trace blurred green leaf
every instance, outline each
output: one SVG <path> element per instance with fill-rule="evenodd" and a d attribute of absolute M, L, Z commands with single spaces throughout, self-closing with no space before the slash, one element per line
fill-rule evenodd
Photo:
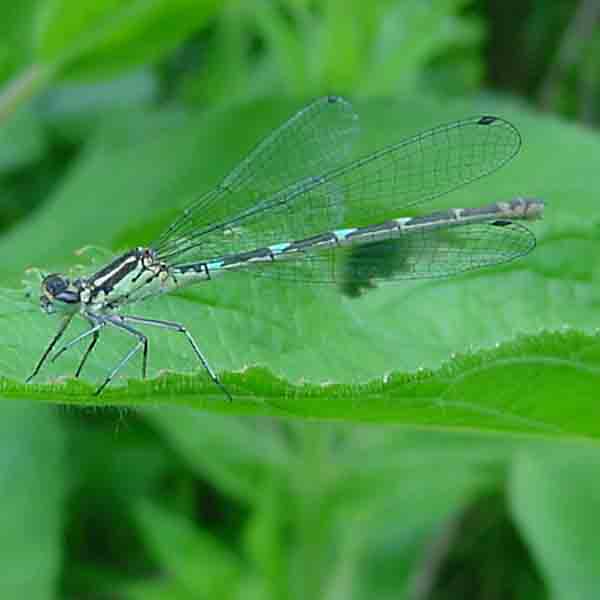
<path fill-rule="evenodd" d="M 33 33 L 33 25 L 37 9 L 40 4 L 40 0 L 23 0 L 19 2 L 2 2 L 2 19 L 0 19 L 0 82 L 2 81 L 19 67 L 31 60 L 31 49 Z"/>
<path fill-rule="evenodd" d="M 128 600 L 197 600 L 197 596 L 182 588 L 176 583 L 171 581 L 157 580 L 151 580 L 149 581 L 142 581 L 126 584 L 119 586 L 119 590 L 122 597 Z"/>
<path fill-rule="evenodd" d="M 294 518 L 290 513 L 290 503 L 289 492 L 286 488 L 289 478 L 293 476 L 294 471 L 291 467 L 286 473 L 267 473 L 255 478 L 255 488 L 261 492 L 256 494 L 254 505 L 244 533 L 244 546 L 249 556 L 255 565 L 262 584 L 262 598 L 283 598 L 290 592 L 288 537 Z M 280 425 L 275 421 L 274 426 Z M 281 423 L 282 431 L 285 426 Z"/>
<path fill-rule="evenodd" d="M 323 21 L 319 38 L 320 43 L 317 47 L 313 47 L 313 57 L 318 53 L 322 55 L 322 61 L 312 60 L 313 64 L 321 64 L 321 75 L 323 82 L 329 89 L 350 90 L 355 87 L 358 77 L 362 72 L 369 56 L 375 20 L 381 16 L 382 10 L 381 3 L 367 3 L 358 1 L 328 0 L 324 5 Z"/>
<path fill-rule="evenodd" d="M 483 35 L 482 25 L 473 19 L 465 19 L 461 12 L 467 3 L 463 0 L 445 0 L 429 6 L 417 0 L 402 3 L 390 3 L 385 13 L 380 19 L 379 26 L 373 37 L 375 41 L 371 50 L 368 68 L 364 68 L 364 80 L 359 88 L 361 96 L 378 96 L 397 92 L 401 89 L 414 89 L 427 72 L 428 65 L 440 56 L 444 56 L 460 47 L 476 47 L 481 44 Z"/>
<path fill-rule="evenodd" d="M 271 59 L 277 64 L 284 89 L 294 95 L 302 94 L 309 82 L 305 57 L 306 47 L 292 24 L 274 3 L 266 1 L 260 1 L 254 16 L 259 29 L 271 49 Z"/>
<path fill-rule="evenodd" d="M 0 407 L 0 495 L 2 502 L 0 513 L 0 530 L 2 534 L 0 553 L 2 572 L 0 579 L 0 596 L 4 598 L 23 598 L 50 599 L 56 597 L 63 552 L 63 540 L 64 506 L 67 484 L 66 456 L 64 435 L 53 411 L 21 403 L 5 403 Z"/>
<path fill-rule="evenodd" d="M 255 492 L 244 534 L 244 549 L 252 567 L 252 582 L 257 598 L 306 597 L 343 598 L 349 589 L 359 590 L 366 575 L 368 584 L 382 593 L 408 587 L 414 569 L 439 527 L 473 497 L 498 485 L 504 468 L 515 448 L 525 446 L 524 441 L 469 435 L 451 435 L 432 432 L 408 434 L 398 428 L 364 427 L 359 428 L 246 419 L 235 424 L 230 435 L 230 445 L 247 449 L 251 457 L 256 456 L 256 447 L 284 444 L 289 458 L 285 469 L 268 468 L 269 456 L 263 455 L 264 468 L 249 467 L 247 477 L 252 479 Z M 202 477 L 210 476 L 204 465 L 212 459 L 217 472 L 232 452 L 223 444 L 210 444 L 211 430 L 225 429 L 225 420 L 220 417 L 176 408 L 169 411 L 144 411 L 145 416 L 164 434 L 182 459 Z M 231 493 L 217 475 L 212 481 L 227 494 Z M 425 474 L 432 463 L 439 467 L 434 478 Z"/>
<path fill-rule="evenodd" d="M 69 82 L 56 85 L 45 95 L 43 108 L 38 111 L 41 119 L 61 140 L 73 144 L 84 144 L 91 138 L 100 124 L 113 122 L 124 123 L 135 112 L 146 113 L 152 109 L 157 99 L 159 88 L 157 78 L 149 69 L 142 69 L 105 82 L 93 83 Z"/>
<path fill-rule="evenodd" d="M 156 437 L 138 428 L 134 415 L 122 416 L 128 423 L 130 427 L 117 432 L 113 429 L 114 421 L 109 415 L 117 415 L 117 411 L 107 411 L 105 418 L 107 427 L 103 428 L 93 422 L 97 419 L 73 419 L 69 430 L 71 445 L 80 449 L 76 457 L 73 457 L 74 470 L 77 474 L 78 492 L 88 498 L 82 510 L 88 512 L 94 512 L 100 521 L 104 516 L 96 502 L 96 498 L 102 498 L 104 503 L 109 496 L 114 512 L 158 487 L 173 467 L 170 454 L 163 446 L 157 444 Z M 118 448 L 110 449 L 118 434 Z M 112 537 L 117 541 L 121 532 L 112 532 Z"/>
<path fill-rule="evenodd" d="M 517 456 L 508 485 L 512 510 L 525 538 L 547 581 L 553 598 L 557 600 L 583 600 L 595 597 L 600 586 L 600 573 L 598 569 L 598 541 L 600 533 L 597 517 L 600 506 L 600 491 L 596 480 L 592 475 L 600 466 L 600 457 L 595 449 L 582 447 L 577 449 L 555 447 L 552 452 L 521 454 Z"/>
<path fill-rule="evenodd" d="M 229 2 L 216 16 L 217 24 L 213 35 L 206 39 L 208 48 L 202 68 L 191 70 L 183 80 L 187 98 L 197 102 L 209 100 L 225 104 L 264 96 L 264 90 L 294 97 L 332 93 L 345 93 L 373 97 L 400 93 L 412 93 L 418 84 L 435 84 L 446 98 L 449 92 L 463 94 L 481 81 L 481 59 L 476 52 L 483 38 L 483 25 L 469 12 L 465 11 L 466 0 L 448 0 L 432 4 L 412 0 L 408 2 L 328 0 L 317 2 L 261 0 L 253 3 Z M 441 84 L 435 80 L 441 72 L 448 76 Z"/>
<path fill-rule="evenodd" d="M 195 526 L 194 523 L 175 513 L 167 511 L 147 502 L 143 502 L 137 508 L 136 515 L 148 548 L 156 557 L 161 565 L 179 585 L 182 590 L 190 593 L 193 598 L 235 598 L 243 569 L 238 558 L 218 540 Z"/>
<path fill-rule="evenodd" d="M 243 422 L 237 422 L 228 417 L 213 415 L 208 419 L 194 411 L 180 409 L 168 414 L 161 411 L 146 410 L 144 414 L 167 439 L 172 446 L 196 475 L 209 480 L 223 492 L 241 501 L 250 505 L 259 503 L 265 491 L 256 486 L 256 481 L 282 475 L 289 467 L 289 458 L 287 449 L 283 441 L 283 432 L 278 432 L 276 423 L 267 422 L 250 425 Z"/>
<path fill-rule="evenodd" d="M 47 149 L 45 134 L 39 120 L 30 111 L 22 110 L 0 128 L 0 173 L 22 168 L 42 159 Z"/>
<path fill-rule="evenodd" d="M 256 59 L 252 51 L 252 31 L 248 29 L 246 19 L 240 18 L 239 9 L 235 2 L 227 1 L 223 6 L 215 20 L 213 37 L 202 41 L 210 47 L 202 52 L 202 68 L 189 69 L 182 74 L 178 91 L 181 98 L 191 104 L 203 106 L 218 103 L 226 105 L 257 96 L 263 96 L 264 84 L 255 67 Z M 203 46 L 199 43 L 189 44 L 187 50 L 195 59 Z"/>
<path fill-rule="evenodd" d="M 68 519 L 63 533 L 67 554 L 61 581 L 62 597 L 89 597 L 92 593 L 100 598 L 114 597 L 121 581 L 129 582 L 137 575 L 148 570 L 149 560 L 132 515 L 132 505 L 161 487 L 167 479 L 177 479 L 178 484 L 170 486 L 169 491 L 175 503 L 183 484 L 182 469 L 172 461 L 172 455 L 150 428 L 144 427 L 131 411 L 116 410 L 64 412 L 62 423 L 67 425 L 71 452 L 68 464 L 72 485 L 70 490 Z"/>
<path fill-rule="evenodd" d="M 59 65 L 62 69 L 62 78 L 93 78 L 110 75 L 156 60 L 173 49 L 211 17 L 220 4 L 214 0 L 101 0 L 91 4 L 78 2 L 74 0 L 47 0 L 41 10 L 37 24 L 36 47 L 37 59 L 42 63 Z"/>

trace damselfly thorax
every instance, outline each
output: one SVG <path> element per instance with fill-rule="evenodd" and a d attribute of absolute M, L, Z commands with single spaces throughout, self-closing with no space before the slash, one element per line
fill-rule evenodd
<path fill-rule="evenodd" d="M 130 301 L 132 297 L 143 292 L 148 295 L 153 295 L 162 291 L 169 291 L 174 285 L 169 286 L 169 269 L 165 263 L 157 259 L 153 251 L 148 248 L 138 247 L 123 254 L 88 278 L 80 278 L 72 281 L 66 276 L 54 273 L 45 277 L 41 284 L 42 295 L 40 299 L 42 308 L 49 313 L 57 309 L 96 313 L 111 311 Z"/>

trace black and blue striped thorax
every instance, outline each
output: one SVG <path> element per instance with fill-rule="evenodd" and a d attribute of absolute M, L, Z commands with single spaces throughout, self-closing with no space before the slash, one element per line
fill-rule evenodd
<path fill-rule="evenodd" d="M 154 252 L 150 248 L 138 247 L 124 253 L 89 277 L 72 280 L 64 276 L 56 273 L 46 276 L 42 283 L 41 305 L 48 312 L 53 312 L 51 305 L 57 301 L 62 306 L 72 310 L 77 308 L 97 310 L 110 309 L 150 294 L 158 293 L 169 279 L 169 271 L 166 264 L 156 259 Z"/>
<path fill-rule="evenodd" d="M 80 299 L 82 304 L 94 306 L 98 308 L 113 308 L 136 298 L 143 289 L 152 288 L 152 293 L 159 290 L 169 277 L 169 271 L 167 265 L 157 259 L 152 249 L 143 247 L 138 247 L 126 252 L 95 273 L 91 277 L 80 280 Z"/>

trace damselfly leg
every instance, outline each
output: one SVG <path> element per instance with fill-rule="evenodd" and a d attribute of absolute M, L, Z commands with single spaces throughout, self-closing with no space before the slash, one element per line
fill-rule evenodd
<path fill-rule="evenodd" d="M 124 321 L 162 328 L 181 333 L 185 335 L 196 355 L 214 383 L 220 388 L 230 401 L 233 399 L 214 371 L 203 354 L 194 338 L 182 324 L 174 322 L 168 321 L 151 319 L 127 315 L 119 317 Z"/>
<path fill-rule="evenodd" d="M 77 378 L 79 378 L 81 372 L 90 354 L 93 350 L 95 346 L 99 339 L 99 329 L 104 325 L 95 325 L 93 321 L 90 320 L 91 327 L 90 332 L 93 337 L 91 342 L 85 352 L 76 371 L 75 376 Z M 57 358 L 57 354 L 53 357 L 53 361 Z"/>
<path fill-rule="evenodd" d="M 65 332 L 72 320 L 74 315 L 70 314 L 65 316 L 57 332 L 50 342 L 31 374 L 26 380 L 26 382 L 30 382 L 39 372 L 56 344 L 61 338 Z"/>
<path fill-rule="evenodd" d="M 92 340 L 85 352 L 76 371 L 76 377 L 78 377 L 87 359 L 93 350 L 99 338 L 99 331 L 108 325 L 112 326 L 136 337 L 138 341 L 135 345 L 116 366 L 110 373 L 94 394 L 98 395 L 113 380 L 116 375 L 135 355 L 141 348 L 143 352 L 142 365 L 142 377 L 146 379 L 149 342 L 144 334 L 129 324 L 133 323 L 157 327 L 181 333 L 185 335 L 193 350 L 211 379 L 223 392 L 229 400 L 233 399 L 210 365 L 193 337 L 185 327 L 179 323 L 125 315 L 92 316 L 88 314 L 88 318 L 91 328 L 80 334 L 61 347 L 51 358 L 52 363 L 69 349 L 88 337 L 93 336 Z M 31 377 L 35 375 L 66 329 L 65 324 L 52 341 L 41 360 L 37 369 Z"/>
<path fill-rule="evenodd" d="M 112 370 L 94 394 L 99 395 L 103 390 L 112 380 L 115 376 L 133 357 L 141 349 L 143 349 L 142 368 L 142 377 L 145 378 L 147 370 L 148 340 L 146 336 L 134 328 L 129 326 L 123 321 L 123 317 L 119 316 L 109 316 L 104 318 L 107 325 L 110 325 L 126 332 L 131 335 L 136 337 L 138 341 L 135 345 Z"/>
<path fill-rule="evenodd" d="M 89 355 L 95 346 L 99 338 L 99 331 L 105 324 L 105 320 L 98 320 L 87 317 L 91 328 L 77 336 L 59 349 L 51 358 L 51 362 L 55 362 L 63 353 L 84 339 L 92 335 L 93 339 L 84 354 L 76 371 L 75 377 L 78 377 Z"/>

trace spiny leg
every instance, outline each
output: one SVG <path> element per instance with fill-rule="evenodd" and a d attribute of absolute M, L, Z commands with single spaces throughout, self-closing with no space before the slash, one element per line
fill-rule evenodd
<path fill-rule="evenodd" d="M 91 342 L 85 352 L 75 373 L 75 378 L 79 378 L 80 374 L 87 359 L 90 354 L 94 348 L 99 338 L 99 331 L 95 329 L 92 334 L 93 338 Z M 89 319 L 90 324 L 92 329 L 96 328 L 93 320 Z"/>
<path fill-rule="evenodd" d="M 132 327 L 125 324 L 122 317 L 106 317 L 105 323 L 121 329 L 134 336 L 139 340 L 136 344 L 125 356 L 110 373 L 102 384 L 94 393 L 94 395 L 99 395 L 115 376 L 142 347 L 143 349 L 143 375 L 145 378 L 146 370 L 146 365 L 148 349 L 148 340 L 146 336 Z"/>
<path fill-rule="evenodd" d="M 194 351 L 212 380 L 232 402 L 232 397 L 211 367 L 192 336 L 184 326 L 178 323 L 169 321 L 158 320 L 132 316 L 127 315 L 119 317 L 124 321 L 137 323 L 145 325 L 160 327 L 182 333 L 186 336 Z"/>
<path fill-rule="evenodd" d="M 59 329 L 55 335 L 50 342 L 48 346 L 44 352 L 30 376 L 26 380 L 26 382 L 30 382 L 38 373 L 46 360 L 48 356 L 56 344 L 63 335 L 73 318 L 74 314 L 70 314 L 65 317 L 62 322 Z"/>
<path fill-rule="evenodd" d="M 91 335 L 93 338 L 83 356 L 74 377 L 78 377 L 89 355 L 95 346 L 99 338 L 99 332 L 105 325 L 109 324 L 124 330 L 131 334 L 136 336 L 143 346 L 143 353 L 142 376 L 146 378 L 147 368 L 148 344 L 146 336 L 121 322 L 121 317 L 110 317 L 88 314 L 86 316 L 91 325 L 91 328 L 77 336 L 62 347 L 53 356 L 51 360 L 54 362 L 57 358 L 74 345 Z M 97 395 L 102 391 L 118 371 L 135 353 L 139 348 L 137 346 L 133 349 L 103 383 L 95 393 Z"/>
<path fill-rule="evenodd" d="M 83 357 L 82 362 L 85 362 L 89 353 L 97 341 L 98 331 L 106 324 L 104 319 L 93 319 L 88 316 L 88 320 L 92 326 L 91 328 L 77 336 L 59 349 L 51 358 L 52 362 L 56 361 L 64 352 L 80 341 L 91 335 L 95 336 Z M 80 364 L 77 373 L 81 370 L 83 364 Z"/>

